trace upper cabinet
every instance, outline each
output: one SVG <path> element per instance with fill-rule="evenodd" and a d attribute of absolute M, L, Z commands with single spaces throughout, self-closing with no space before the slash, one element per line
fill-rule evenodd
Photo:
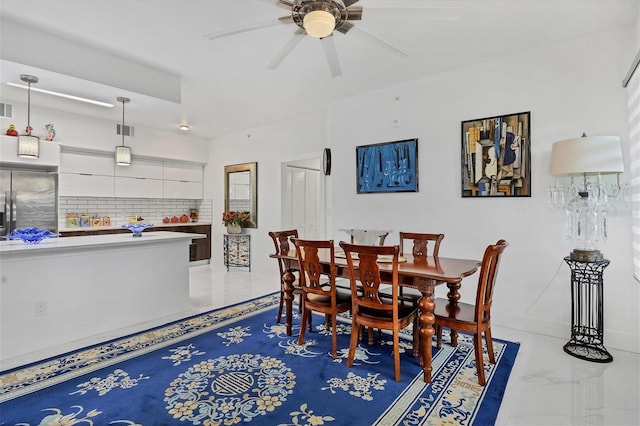
<path fill-rule="evenodd" d="M 15 165 L 31 165 L 41 167 L 58 167 L 60 162 L 60 145 L 56 142 L 47 141 L 40 139 L 39 158 L 34 159 L 30 158 L 22 158 L 17 155 L 18 150 L 17 146 L 18 138 L 16 137 L 2 135 L 0 138 L 0 163 Z"/>
<path fill-rule="evenodd" d="M 63 151 L 60 156 L 60 167 L 59 171 L 65 173 L 71 173 L 97 175 L 114 176 L 115 161 L 113 155 L 90 153 L 69 152 Z"/>
<path fill-rule="evenodd" d="M 143 159 L 134 159 L 130 166 L 115 166 L 115 176 L 138 178 L 157 179 L 162 181 L 164 172 L 163 166 L 163 162 L 159 160 Z"/>
<path fill-rule="evenodd" d="M 130 166 L 115 166 L 115 193 L 116 197 L 140 198 L 163 198 L 163 161 L 146 159 L 134 159 Z"/>
<path fill-rule="evenodd" d="M 183 199 L 202 199 L 203 195 L 203 182 L 202 184 L 203 169 L 202 165 L 164 161 L 164 198 Z"/>
<path fill-rule="evenodd" d="M 111 197 L 115 196 L 114 187 L 114 170 L 115 164 L 113 156 L 108 156 L 104 154 L 69 152 L 62 152 L 60 156 L 59 179 L 59 194 L 62 196 L 78 196 Z"/>
<path fill-rule="evenodd" d="M 203 165 L 182 163 L 157 159 L 133 157 L 131 166 L 116 166 L 113 153 L 99 153 L 87 151 L 63 151 L 60 156 L 59 181 L 60 195 L 67 196 L 117 197 L 138 198 L 202 199 L 203 193 Z"/>
<path fill-rule="evenodd" d="M 165 180 L 192 181 L 190 182 L 202 182 L 203 170 L 202 165 L 198 165 L 165 161 L 164 162 L 164 174 L 163 176 Z"/>

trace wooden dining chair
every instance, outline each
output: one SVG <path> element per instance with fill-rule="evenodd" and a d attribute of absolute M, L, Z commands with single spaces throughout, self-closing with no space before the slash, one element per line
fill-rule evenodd
<path fill-rule="evenodd" d="M 442 328 L 446 327 L 452 330 L 473 333 L 476 368 L 477 366 L 478 383 L 482 386 L 486 385 L 483 357 L 482 333 L 484 333 L 486 342 L 489 361 L 495 365 L 495 358 L 492 344 L 490 314 L 492 303 L 492 297 L 501 256 L 508 244 L 505 240 L 500 239 L 497 243 L 486 248 L 483 257 L 478 280 L 475 304 L 469 304 L 461 302 L 453 304 L 447 299 L 435 299 L 435 321 L 434 325 L 437 338 L 437 348 L 442 347 Z"/>
<path fill-rule="evenodd" d="M 373 236 L 378 238 L 376 245 L 383 246 L 386 238 L 388 236 L 388 232 L 380 233 L 378 232 Z M 352 233 L 350 235 L 350 243 L 358 245 L 373 245 L 368 242 L 363 242 L 368 238 L 362 238 L 364 241 L 357 241 L 357 236 Z M 346 288 L 347 290 L 351 289 L 348 280 L 339 279 L 337 283 L 338 288 Z M 373 231 L 367 230 L 361 230 L 362 234 L 360 235 L 366 235 L 367 231 L 370 235 Z M 370 340 L 373 338 L 371 336 Z"/>
<path fill-rule="evenodd" d="M 351 310 L 352 320 L 352 330 L 347 365 L 352 367 L 358 342 L 358 331 L 361 326 L 371 329 L 384 329 L 392 331 L 394 364 L 394 375 L 396 382 L 401 380 L 400 364 L 399 331 L 413 323 L 413 343 L 416 348 L 418 344 L 418 335 L 417 322 L 418 310 L 415 305 L 398 301 L 398 268 L 399 246 L 369 246 L 355 245 L 341 242 L 340 246 L 345 252 L 350 277 L 352 306 Z M 380 298 L 379 291 L 380 285 L 384 283 L 377 261 L 379 255 L 384 256 L 392 256 L 391 268 L 391 279 L 385 282 L 393 287 L 391 298 Z M 353 255 L 357 258 L 359 264 L 355 265 Z"/>
<path fill-rule="evenodd" d="M 277 258 L 280 275 L 280 294 L 279 307 L 277 315 L 277 323 L 280 323 L 283 311 L 284 301 L 284 279 L 285 273 L 290 272 L 299 277 L 293 284 L 294 288 L 294 294 L 298 294 L 300 297 L 300 310 L 302 310 L 302 289 L 300 285 L 298 268 L 293 266 L 289 260 Z M 286 254 L 295 249 L 295 247 L 291 239 L 298 238 L 298 233 L 297 229 L 291 229 L 293 230 L 273 231 L 268 233 L 272 240 L 274 245 L 276 255 Z"/>
<path fill-rule="evenodd" d="M 337 356 L 337 314 L 351 310 L 351 294 L 348 290 L 336 288 L 336 273 L 334 240 L 311 240 L 293 239 L 296 249 L 300 271 L 299 279 L 302 290 L 302 320 L 298 340 L 298 346 L 304 343 L 305 328 L 311 317 L 312 311 L 325 314 L 325 325 L 332 329 L 332 356 L 335 360 Z M 328 275 L 323 273 L 323 268 L 320 262 L 321 257 L 330 260 Z"/>
<path fill-rule="evenodd" d="M 411 254 L 415 257 L 422 257 L 426 258 L 429 254 L 435 257 L 439 255 L 439 251 L 441 243 L 445 236 L 444 234 L 405 232 L 399 232 L 400 248 L 401 253 L 405 253 L 405 241 L 411 240 L 412 242 Z M 433 245 L 431 253 L 429 253 L 428 246 Z"/>
<path fill-rule="evenodd" d="M 411 247 L 411 253 L 414 257 L 414 261 L 422 261 L 426 262 L 428 256 L 438 257 L 439 253 L 440 245 L 445 236 L 444 234 L 405 232 L 400 231 L 399 236 L 400 250 L 401 254 L 408 253 L 409 247 Z M 407 288 L 400 286 L 399 299 L 411 302 L 417 304 L 422 296 L 419 290 L 408 287 Z M 389 296 L 389 290 L 382 290 L 381 293 L 386 296 Z M 429 249 L 432 245 L 430 254 Z M 407 250 L 405 252 L 405 243 Z"/>

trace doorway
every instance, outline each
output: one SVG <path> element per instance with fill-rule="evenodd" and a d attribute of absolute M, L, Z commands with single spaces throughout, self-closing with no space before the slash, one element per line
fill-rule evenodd
<path fill-rule="evenodd" d="M 326 234 L 325 213 L 326 200 L 325 193 L 325 178 L 320 169 L 321 157 L 311 159 L 288 162 L 282 164 L 282 223 L 283 229 L 297 229 L 300 237 L 308 239 L 324 239 Z"/>

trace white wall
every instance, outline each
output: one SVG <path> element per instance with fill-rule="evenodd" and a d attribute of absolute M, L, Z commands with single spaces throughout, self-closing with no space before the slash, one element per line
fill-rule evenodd
<path fill-rule="evenodd" d="M 48 123 L 53 123 L 56 134 L 54 141 L 66 147 L 72 147 L 82 149 L 90 149 L 111 152 L 115 150 L 115 146 L 122 144 L 122 137 L 116 134 L 116 127 L 121 120 L 100 119 L 88 116 L 76 114 L 61 110 L 50 109 L 36 106 L 32 102 L 30 123 L 33 128 L 33 135 L 41 137 L 41 142 L 45 143 L 46 130 L 44 126 Z M 198 163 L 204 163 L 209 151 L 209 145 L 207 140 L 189 136 L 178 130 L 174 132 L 165 132 L 136 125 L 136 123 L 125 120 L 125 124 L 134 126 L 134 137 L 125 136 L 125 144 L 131 147 L 134 160 L 136 156 L 150 157 Z M 19 132 L 23 132 L 27 122 L 27 104 L 13 103 L 13 119 L 0 118 L 0 128 L 3 134 L 10 124 L 14 124 Z M 105 116 L 112 113 L 105 111 Z"/>
<path fill-rule="evenodd" d="M 295 121 L 281 122 L 243 132 L 228 135 L 214 140 L 211 146 L 208 166 L 205 168 L 204 179 L 205 184 L 204 199 L 213 199 L 212 254 L 212 263 L 222 264 L 223 244 L 222 240 L 225 229 L 220 223 L 224 205 L 224 166 L 257 161 L 258 195 L 258 229 L 245 229 L 244 233 L 252 235 L 251 260 L 253 272 L 271 274 L 277 279 L 278 274 L 275 260 L 268 258 L 268 254 L 273 252 L 273 243 L 268 235 L 269 231 L 282 229 L 281 216 L 281 163 L 321 156 L 327 140 L 327 121 L 324 113 L 297 117 Z"/>
<path fill-rule="evenodd" d="M 354 97 L 332 105 L 325 118 L 306 117 L 251 131 L 251 138 L 241 133 L 213 141 L 209 169 L 216 172 L 207 176 L 206 185 L 215 204 L 222 205 L 223 165 L 258 160 L 259 200 L 259 229 L 249 230 L 253 237 L 253 270 L 277 276 L 276 263 L 267 256 L 273 250 L 266 232 L 280 228 L 280 163 L 321 151 L 325 145 L 332 148 L 333 169 L 328 181 L 331 198 L 327 210 L 330 225 L 328 237 L 339 240 L 347 237 L 337 229 L 354 227 L 391 228 L 394 232 L 387 241 L 395 244 L 399 230 L 446 233 L 441 250 L 443 256 L 480 258 L 486 245 L 504 237 L 510 244 L 503 259 L 494 305 L 494 323 L 566 338 L 570 335 L 570 270 L 563 260 L 573 248 L 572 242 L 564 240 L 564 214 L 548 207 L 547 188 L 552 179 L 548 172 L 551 144 L 558 140 L 579 136 L 583 131 L 593 135 L 617 135 L 621 137 L 628 166 L 628 131 L 625 93 L 620 84 L 635 52 L 632 29 L 599 35 L 428 78 L 409 84 Z M 531 110 L 532 197 L 523 198 L 464 199 L 460 197 L 460 123 L 464 120 L 514 113 Z M 630 215 L 610 218 L 610 240 L 602 249 L 611 264 L 605 271 L 605 346 L 640 352 L 638 307 L 640 286 L 632 278 L 631 257 Z M 403 139 L 419 137 L 420 192 L 416 193 L 384 194 L 355 194 L 355 146 Z M 470 300 L 476 277 L 464 280 L 462 300 Z M 221 227 L 214 234 L 214 257 L 221 252 Z M 399 127 L 391 126 L 398 119 Z"/>
<path fill-rule="evenodd" d="M 579 136 L 583 131 L 595 135 L 621 135 L 628 167 L 628 133 L 625 93 L 620 84 L 628 66 L 630 32 L 618 31 L 532 52 L 442 75 L 404 86 L 356 97 L 335 105 L 332 112 L 335 182 L 345 181 L 346 185 L 334 185 L 334 229 L 355 226 L 353 218 L 365 217 L 368 226 L 408 230 L 446 233 L 440 254 L 447 256 L 480 258 L 484 247 L 503 237 L 511 244 L 505 254 L 495 301 L 495 322 L 560 336 L 568 335 L 570 319 L 570 270 L 562 260 L 574 246 L 563 238 L 564 215 L 548 207 L 547 188 L 552 181 L 548 168 L 551 146 L 557 140 Z M 466 120 L 531 110 L 532 197 L 508 199 L 464 199 L 460 197 L 460 122 Z M 630 215 L 610 218 L 610 241 L 602 250 L 612 263 L 605 271 L 605 310 L 606 344 L 638 351 L 638 285 L 632 278 L 631 263 Z M 395 140 L 410 137 L 420 137 L 420 192 L 416 194 L 382 194 L 356 195 L 353 182 L 354 145 Z M 397 118 L 402 125 L 398 128 L 391 127 L 391 121 Z M 469 290 L 476 278 L 465 280 Z M 471 292 L 465 291 L 462 298 L 468 300 Z"/>

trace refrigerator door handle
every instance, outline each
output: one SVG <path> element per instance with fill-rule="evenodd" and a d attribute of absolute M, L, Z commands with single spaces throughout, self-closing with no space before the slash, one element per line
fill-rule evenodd
<path fill-rule="evenodd" d="M 2 211 L 0 211 L 0 235 L 5 236 L 7 233 L 7 224 L 10 211 L 9 199 L 10 197 L 10 191 L 4 191 L 4 199 L 2 205 Z"/>
<path fill-rule="evenodd" d="M 9 230 L 12 231 L 16 229 L 17 215 L 17 214 L 16 191 L 11 191 L 10 196 L 11 206 L 11 210 L 10 221 Z"/>

